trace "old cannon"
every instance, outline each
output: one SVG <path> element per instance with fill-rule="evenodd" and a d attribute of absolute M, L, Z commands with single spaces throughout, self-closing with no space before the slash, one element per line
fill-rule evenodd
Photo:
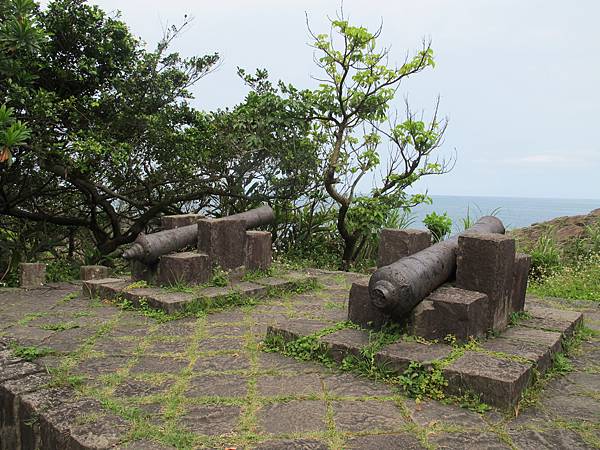
<path fill-rule="evenodd" d="M 195 246 L 198 239 L 198 226 L 194 224 L 177 228 L 165 230 L 150 234 L 140 234 L 133 245 L 122 254 L 124 258 L 130 260 L 136 260 L 146 264 L 154 264 L 162 256 L 185 248 L 189 246 Z M 274 212 L 271 207 L 265 205 L 258 208 L 226 217 L 228 219 L 245 221 L 246 230 L 274 222 Z"/>
<path fill-rule="evenodd" d="M 400 259 L 392 264 L 380 268 L 374 272 L 369 281 L 369 295 L 372 304 L 388 316 L 399 320 L 407 317 L 412 310 L 424 299 L 437 288 L 453 277 L 456 271 L 456 264 L 459 236 L 457 235 L 447 240 L 437 243 L 414 254 Z M 491 216 L 484 216 L 462 234 L 481 233 L 497 233 L 504 234 L 505 230 L 503 224 L 498 218 Z"/>

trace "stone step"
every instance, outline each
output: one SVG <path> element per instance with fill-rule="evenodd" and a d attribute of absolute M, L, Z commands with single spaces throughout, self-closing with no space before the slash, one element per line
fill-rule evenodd
<path fill-rule="evenodd" d="M 168 289 L 157 287 L 135 287 L 134 283 L 130 280 L 119 278 L 110 278 L 87 280 L 83 282 L 82 291 L 85 296 L 111 300 L 119 298 L 126 299 L 136 306 L 145 304 L 152 308 L 162 310 L 170 314 L 181 312 L 196 302 L 214 303 L 222 301 L 233 295 L 239 295 L 243 298 L 263 298 L 275 290 L 290 291 L 301 285 L 316 281 L 316 276 L 297 272 L 289 272 L 277 278 L 269 277 L 250 281 L 235 281 L 224 287 L 209 287 L 199 288 L 192 292 L 178 292 Z"/>
<path fill-rule="evenodd" d="M 455 395 L 471 392 L 479 395 L 482 401 L 501 408 L 510 408 L 518 404 L 524 391 L 531 382 L 534 370 L 543 373 L 551 367 L 553 355 L 562 350 L 561 343 L 563 339 L 571 337 L 575 329 L 582 321 L 582 313 L 548 308 L 530 307 L 528 311 L 531 317 L 509 328 L 499 335 L 483 341 L 476 349 L 453 353 L 454 347 L 446 344 L 426 342 L 421 340 L 401 340 L 383 347 L 374 355 L 375 361 L 383 367 L 401 375 L 413 361 L 427 367 L 438 361 L 448 382 L 447 393 Z M 281 322 L 268 328 L 266 336 L 279 336 L 289 342 L 304 336 L 315 336 L 322 342 L 330 357 L 339 364 L 349 355 L 359 357 L 371 341 L 371 331 L 355 329 L 345 329 L 329 332 L 332 325 L 316 320 L 301 319 Z"/>

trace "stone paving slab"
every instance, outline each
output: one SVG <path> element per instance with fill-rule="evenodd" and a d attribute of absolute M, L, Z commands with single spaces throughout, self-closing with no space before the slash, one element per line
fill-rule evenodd
<path fill-rule="evenodd" d="M 53 285 L 34 290 L 0 289 L 0 379 L 0 388 L 11 401 L 0 401 L 0 447 L 19 448 L 13 437 L 18 437 L 23 448 L 103 449 L 107 448 L 156 450 L 173 449 L 373 449 L 558 448 L 598 448 L 600 354 L 597 337 L 591 337 L 572 358 L 573 373 L 551 378 L 534 406 L 522 407 L 518 417 L 493 409 L 482 414 L 455 405 L 429 400 L 417 402 L 406 397 L 396 384 L 379 382 L 318 364 L 260 351 L 267 325 L 276 326 L 291 320 L 316 321 L 333 331 L 347 309 L 347 294 L 352 283 L 363 275 L 312 271 L 321 287 L 312 291 L 269 296 L 254 304 L 167 322 L 144 316 L 145 311 L 125 311 L 105 302 L 73 295 L 80 285 Z M 526 360 L 544 346 L 560 350 L 560 334 L 521 324 L 508 330 L 512 335 L 495 339 L 513 342 L 516 361 Z M 543 308 L 580 309 L 586 316 L 600 318 L 599 305 L 589 302 L 575 305 L 557 300 L 537 300 L 534 305 Z M 31 362 L 15 357 L 12 349 L 16 345 L 57 347 L 61 350 Z M 340 330 L 324 336 L 332 344 L 344 346 L 345 339 L 362 344 L 366 341 L 357 333 Z M 497 358 L 500 347 L 484 348 L 484 343 L 474 354 Z M 40 327 L 76 323 L 77 329 L 44 329 Z M 9 425 L 7 409 L 15 420 Z"/>

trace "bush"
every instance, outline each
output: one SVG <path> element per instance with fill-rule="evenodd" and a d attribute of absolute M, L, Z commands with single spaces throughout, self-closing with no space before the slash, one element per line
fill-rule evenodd
<path fill-rule="evenodd" d="M 423 222 L 427 228 L 432 234 L 434 242 L 438 242 L 444 239 L 448 235 L 450 234 L 452 225 L 452 221 L 445 211 L 442 215 L 439 215 L 434 212 L 432 212 L 424 218 Z"/>
<path fill-rule="evenodd" d="M 530 274 L 531 279 L 539 279 L 545 276 L 551 275 L 559 269 L 561 264 L 561 258 L 559 250 L 555 240 L 549 233 L 540 237 L 533 248 L 529 251 L 532 259 Z"/>

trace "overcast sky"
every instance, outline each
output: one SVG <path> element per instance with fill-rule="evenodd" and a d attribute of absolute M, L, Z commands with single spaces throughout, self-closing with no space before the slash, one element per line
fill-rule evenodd
<path fill-rule="evenodd" d="M 600 129 L 600 1 L 596 0 L 462 0 L 385 0 L 353 1 L 345 0 L 344 9 L 351 22 L 374 29 L 383 21 L 382 44 L 391 46 L 391 62 L 402 62 L 407 52 L 418 48 L 423 38 L 432 38 L 437 66 L 408 80 L 400 89 L 397 107 L 402 108 L 403 97 L 407 96 L 413 108 L 430 112 L 438 94 L 441 98 L 441 112 L 450 119 L 444 147 L 448 155 L 456 151 L 457 161 L 454 171 L 446 175 L 426 178 L 418 187 L 435 195 L 469 195 L 570 198 L 600 198 L 600 142 L 597 136 Z M 236 74 L 237 65 L 246 69 L 267 68 L 274 79 L 282 79 L 301 87 L 316 87 L 310 75 L 319 75 L 313 61 L 305 20 L 306 13 L 315 32 L 328 32 L 327 16 L 334 16 L 341 2 L 330 0 L 223 0 L 219 1 L 163 0 L 93 0 L 107 11 L 119 10 L 132 31 L 153 47 L 167 24 L 180 24 L 185 13 L 194 18 L 192 25 L 176 42 L 174 48 L 187 56 L 218 52 L 222 57 L 221 67 L 197 84 L 195 106 L 202 109 L 222 108 L 241 102 L 247 90 Z"/>

